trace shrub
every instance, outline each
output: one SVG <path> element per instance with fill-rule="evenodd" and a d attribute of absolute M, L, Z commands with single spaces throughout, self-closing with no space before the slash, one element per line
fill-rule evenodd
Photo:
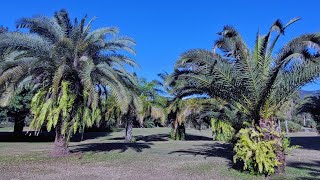
<path fill-rule="evenodd" d="M 288 154 L 294 149 L 300 148 L 302 146 L 296 145 L 291 146 L 290 143 L 290 138 L 286 137 L 284 139 L 283 137 L 282 146 L 285 153 L 286 154 Z"/>
<path fill-rule="evenodd" d="M 276 142 L 274 140 L 268 141 L 263 140 L 264 135 L 261 130 L 256 130 L 256 128 L 246 128 L 240 130 L 236 137 L 237 137 L 238 141 L 235 145 L 234 150 L 235 154 L 233 158 L 235 164 L 238 160 L 243 163 L 243 170 L 246 170 L 253 174 L 263 174 L 268 175 L 273 174 L 277 165 L 279 165 L 275 151 L 275 146 Z"/>
<path fill-rule="evenodd" d="M 317 124 L 313 119 L 311 119 L 306 122 L 306 126 L 309 128 L 316 128 Z"/>
<path fill-rule="evenodd" d="M 212 131 L 214 135 L 214 136 L 213 140 L 222 141 L 229 141 L 234 137 L 235 133 L 235 131 L 231 124 L 232 123 L 230 123 L 226 121 L 221 120 L 217 120 L 213 118 L 211 118 L 211 125 Z"/>
<path fill-rule="evenodd" d="M 288 126 L 289 132 L 297 132 L 302 131 L 302 126 L 292 121 L 288 121 Z M 281 128 L 284 133 L 286 131 L 286 127 L 285 122 L 281 122 Z"/>
<path fill-rule="evenodd" d="M 154 128 L 155 126 L 155 124 L 153 120 L 151 119 L 146 119 L 143 123 L 143 127 L 148 128 Z"/>

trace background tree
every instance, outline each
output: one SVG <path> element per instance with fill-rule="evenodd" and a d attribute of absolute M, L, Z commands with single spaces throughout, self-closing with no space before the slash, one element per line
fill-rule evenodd
<path fill-rule="evenodd" d="M 320 96 L 318 95 L 316 96 L 309 96 L 305 97 L 303 101 L 301 102 L 300 103 L 297 109 L 297 113 L 299 114 L 304 113 L 310 113 L 312 117 L 317 123 L 317 129 L 319 133 L 320 131 Z"/>
<path fill-rule="evenodd" d="M 157 83 L 154 81 L 148 82 L 144 79 L 140 79 L 139 88 L 139 93 L 140 93 L 139 97 L 141 101 L 143 108 L 141 112 L 140 111 L 141 117 L 140 122 L 141 126 L 147 126 L 151 127 L 158 126 L 163 126 L 165 122 L 167 113 L 166 112 L 167 99 L 159 94 L 164 92 L 163 91 L 159 89 Z"/>
<path fill-rule="evenodd" d="M 25 80 L 31 77 L 36 84 L 39 85 L 39 89 L 32 99 L 31 108 L 34 118 L 30 126 L 35 130 L 39 130 L 43 125 L 47 126 L 48 131 L 55 127 L 56 136 L 54 150 L 53 148 L 51 155 L 56 156 L 61 156 L 69 153 L 67 145 L 68 140 L 72 134 L 84 128 L 85 126 L 90 127 L 95 122 L 99 123 L 101 119 L 101 103 L 99 93 L 95 90 L 96 84 L 102 84 L 108 86 L 111 94 L 115 97 L 123 112 L 127 111 L 128 104 L 132 101 L 129 95 L 130 88 L 136 84 L 134 79 L 131 74 L 127 72 L 124 66 L 127 65 L 136 66 L 135 62 L 124 54 L 117 53 L 125 51 L 131 53 L 135 53 L 132 47 L 135 43 L 131 38 L 125 37 L 117 37 L 118 29 L 112 27 L 100 28 L 91 32 L 91 25 L 93 19 L 86 24 L 86 16 L 80 20 L 76 19 L 72 22 L 68 14 L 64 9 L 55 13 L 53 17 L 40 16 L 29 18 L 22 18 L 17 23 L 17 28 L 27 28 L 30 33 L 16 32 L 8 32 L 0 34 L 0 49 L 12 49 L 19 50 L 23 53 L 17 58 L 12 61 L 4 61 L 1 66 L 0 77 L 0 86 L 2 89 L 2 102 L 8 102 L 11 96 L 20 84 L 25 84 Z"/>
<path fill-rule="evenodd" d="M 233 139 L 235 134 L 242 128 L 245 126 L 243 124 L 247 119 L 244 114 L 235 107 L 229 104 L 224 101 L 218 99 L 214 99 L 210 98 L 206 102 L 201 104 L 199 114 L 199 118 L 202 119 L 209 119 L 213 133 L 214 137 L 214 140 L 223 141 L 229 141 Z"/>
<path fill-rule="evenodd" d="M 185 52 L 177 62 L 173 73 L 169 82 L 174 88 L 177 97 L 183 97 L 196 94 L 205 94 L 213 98 L 218 97 L 233 105 L 246 115 L 255 125 L 268 130 L 265 131 L 263 141 L 268 141 L 272 139 L 276 142 L 275 147 L 275 151 L 277 155 L 277 161 L 281 162 L 277 166 L 277 173 L 284 172 L 285 162 L 285 158 L 282 145 L 282 140 L 280 134 L 275 133 L 273 118 L 276 111 L 288 98 L 293 93 L 302 86 L 318 77 L 320 72 L 319 52 L 317 47 L 319 47 L 320 39 L 319 34 L 308 34 L 302 35 L 290 41 L 280 49 L 279 53 L 275 54 L 274 49 L 279 38 L 283 35 L 286 28 L 300 19 L 294 19 L 285 25 L 278 20 L 272 25 L 269 31 L 266 35 L 262 36 L 258 33 L 253 51 L 250 50 L 237 31 L 232 26 L 225 26 L 222 32 L 219 32 L 220 37 L 214 44 L 214 48 L 213 52 L 200 49 L 192 50 Z M 275 32 L 275 37 L 271 37 Z"/>
<path fill-rule="evenodd" d="M 21 134 L 25 125 L 25 121 L 26 119 L 30 114 L 30 106 L 33 93 L 32 89 L 29 87 L 25 87 L 20 89 L 19 89 L 11 100 L 10 105 L 5 108 L 7 113 L 6 114 L 8 118 L 12 118 L 14 122 L 14 133 L 17 134 Z"/>

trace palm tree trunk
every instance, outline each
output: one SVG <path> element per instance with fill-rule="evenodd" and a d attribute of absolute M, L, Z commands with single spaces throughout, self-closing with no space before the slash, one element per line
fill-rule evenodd
<path fill-rule="evenodd" d="M 14 133 L 15 135 L 22 134 L 24 126 L 25 126 L 24 119 L 24 117 L 19 116 L 15 116 L 17 117 L 14 117 Z"/>
<path fill-rule="evenodd" d="M 55 130 L 55 139 L 54 146 L 50 154 L 53 157 L 62 157 L 67 155 L 70 154 L 70 150 L 69 152 L 66 136 L 61 133 L 62 125 L 62 123 L 60 122 L 58 122 L 56 127 Z"/>
<path fill-rule="evenodd" d="M 264 131 L 264 140 L 268 141 L 275 140 L 276 140 L 277 143 L 275 147 L 276 147 L 275 152 L 276 153 L 278 162 L 282 163 L 276 167 L 275 172 L 277 174 L 281 174 L 285 172 L 285 166 L 286 166 L 284 149 L 283 149 L 282 145 L 283 141 L 282 137 L 277 135 L 273 133 L 270 132 L 275 131 L 276 131 L 275 126 L 271 119 L 265 119 L 261 118 L 259 122 L 259 124 L 260 128 L 265 129 L 267 129 L 267 131 Z"/>
<path fill-rule="evenodd" d="M 132 133 L 133 125 L 133 121 L 131 117 L 128 117 L 126 120 L 126 126 L 125 130 L 126 128 L 125 142 L 127 143 L 132 142 Z"/>
<path fill-rule="evenodd" d="M 179 140 L 185 140 L 185 138 L 186 132 L 185 134 L 186 131 L 184 123 L 180 124 L 182 125 L 178 125 L 178 130 Z"/>
<path fill-rule="evenodd" d="M 176 140 L 178 140 L 178 120 L 176 119 L 174 123 L 173 135 L 174 135 L 173 139 Z"/>

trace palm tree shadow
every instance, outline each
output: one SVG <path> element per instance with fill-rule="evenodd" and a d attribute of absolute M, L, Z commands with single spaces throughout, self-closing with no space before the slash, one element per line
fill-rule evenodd
<path fill-rule="evenodd" d="M 312 179 L 320 179 L 320 161 L 318 160 L 316 160 L 312 162 L 296 162 L 288 163 L 287 166 L 290 167 L 296 168 L 302 170 L 306 170 L 310 176 L 315 177 L 316 178 L 309 178 Z M 296 178 L 299 179 L 307 179 L 304 177 L 300 177 L 302 178 Z"/>
<path fill-rule="evenodd" d="M 232 145 L 230 144 L 224 143 L 220 143 L 216 142 L 212 144 L 196 145 L 197 148 L 192 148 L 184 150 L 173 151 L 168 154 L 179 154 L 179 156 L 188 155 L 199 156 L 197 155 L 204 156 L 204 158 L 213 157 L 221 157 L 226 159 L 229 161 L 231 161 L 233 154 L 232 149 Z"/>
<path fill-rule="evenodd" d="M 316 150 L 320 150 L 320 136 L 300 136 L 302 137 L 298 136 L 300 137 L 290 137 L 291 145 L 299 145 L 303 147 L 303 149 Z"/>
<path fill-rule="evenodd" d="M 19 134 L 15 134 L 12 132 L 0 132 L 0 142 L 53 142 L 55 138 L 55 134 L 54 131 L 48 132 L 40 132 L 37 136 L 37 133 L 33 131 L 28 131 L 30 132 L 24 132 Z M 93 139 L 101 137 L 105 137 L 109 135 L 111 132 L 87 132 L 89 133 L 84 133 L 83 135 L 79 133 L 76 134 L 71 137 L 70 142 L 79 142 L 85 140 Z"/>
<path fill-rule="evenodd" d="M 147 149 L 151 148 L 152 143 L 124 143 L 118 142 L 120 143 L 115 142 L 117 143 L 93 143 L 70 146 L 71 151 L 75 153 L 84 152 L 106 152 L 118 150 L 122 153 L 130 149 L 131 149 L 137 152 L 141 152 L 145 149 Z"/>
<path fill-rule="evenodd" d="M 170 139 L 169 134 L 165 133 L 160 133 L 162 134 L 145 135 L 141 135 L 135 136 L 137 142 L 143 141 L 144 142 L 152 142 L 165 141 L 169 141 Z M 212 138 L 205 136 L 201 136 L 197 135 L 187 134 L 186 137 L 185 141 L 212 141 Z M 124 140 L 124 137 L 118 137 L 109 139 L 107 140 Z"/>

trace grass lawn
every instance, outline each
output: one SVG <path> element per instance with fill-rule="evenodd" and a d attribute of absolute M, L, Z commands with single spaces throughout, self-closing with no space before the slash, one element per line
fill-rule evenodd
<path fill-rule="evenodd" d="M 86 133 L 84 136 L 85 140 L 81 142 L 70 142 L 70 149 L 74 152 L 71 156 L 63 158 L 51 158 L 47 156 L 53 144 L 53 143 L 45 139 L 38 139 L 38 142 L 0 142 L 0 179 L 75 179 L 79 180 L 84 179 L 128 179 L 132 180 L 137 179 L 265 179 L 265 177 L 251 175 L 231 169 L 232 150 L 229 144 L 213 141 L 209 130 L 200 131 L 191 129 L 187 129 L 188 137 L 187 141 L 172 141 L 168 139 L 170 129 L 166 128 L 155 128 L 151 129 L 141 128 L 133 130 L 137 141 L 136 143 L 123 143 L 123 130 L 111 133 Z M 320 179 L 320 137 L 313 133 L 300 133 L 291 135 L 293 144 L 299 144 L 305 148 L 294 150 L 291 155 L 287 157 L 287 174 L 280 177 L 272 177 L 267 179 Z M 1 141 L 6 141 L 2 137 Z"/>

